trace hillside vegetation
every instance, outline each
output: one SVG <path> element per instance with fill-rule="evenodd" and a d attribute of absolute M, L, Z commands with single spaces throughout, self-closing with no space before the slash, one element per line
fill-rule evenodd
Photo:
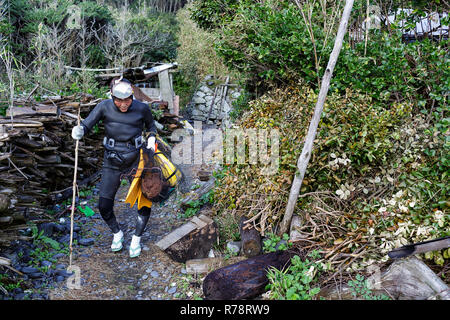
<path fill-rule="evenodd" d="M 433 41 L 429 39 L 408 43 L 402 42 L 402 30 L 398 22 L 372 30 L 367 35 L 367 41 L 356 41 L 350 36 L 358 17 L 366 12 L 364 5 L 357 1 L 353 10 L 353 19 L 337 63 L 307 170 L 295 211 L 303 220 L 302 232 L 310 249 L 319 250 L 324 268 L 332 275 L 343 271 L 364 273 L 368 266 L 374 264 L 381 266 L 389 260 L 386 252 L 403 245 L 450 235 L 449 203 L 449 134 L 448 97 L 449 79 L 448 40 Z M 317 97 L 319 83 L 332 48 L 343 2 L 323 1 L 210 1 L 195 1 L 191 16 L 203 28 L 219 35 L 214 47 L 227 65 L 243 73 L 248 79 L 247 90 L 253 94 L 252 101 L 235 105 L 240 114 L 236 123 L 241 128 L 277 129 L 280 133 L 278 173 L 270 176 L 261 175 L 261 166 L 233 163 L 226 166 L 221 174 L 220 193 L 216 193 L 216 214 L 225 221 L 245 214 L 253 219 L 262 234 L 273 237 L 283 216 L 296 167 Z M 448 281 L 449 249 L 422 255 Z M 426 13 L 444 9 L 435 1 L 427 4 L 407 2 L 416 9 L 408 19 L 413 22 Z M 401 2 L 391 1 L 393 8 L 399 7 Z M 231 239 L 235 229 L 228 232 Z"/>

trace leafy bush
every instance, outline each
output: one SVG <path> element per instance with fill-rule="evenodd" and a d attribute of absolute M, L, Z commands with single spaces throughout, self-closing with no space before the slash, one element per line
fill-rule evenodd
<path fill-rule="evenodd" d="M 44 1 L 39 4 L 33 2 L 22 0 L 11 0 L 9 12 L 13 29 L 12 34 L 16 57 L 23 59 L 23 64 L 29 64 L 33 59 L 34 55 L 29 51 L 30 45 L 30 40 L 33 35 L 37 34 L 41 23 L 48 27 L 52 27 L 57 26 L 59 31 L 62 32 L 66 29 L 66 22 L 68 18 L 68 8 L 75 4 L 82 10 L 84 22 L 99 32 L 103 25 L 112 20 L 111 13 L 107 6 L 99 4 L 98 2 L 93 0 L 76 2 L 68 0 L 60 1 Z M 78 56 L 74 54 L 74 59 Z"/>
<path fill-rule="evenodd" d="M 421 112 L 415 113 L 412 104 L 392 102 L 384 106 L 376 105 L 369 96 L 348 89 L 345 96 L 334 93 L 327 98 L 307 171 L 300 190 L 301 194 L 311 193 L 315 196 L 299 197 L 293 214 L 305 215 L 305 211 L 316 219 L 324 216 L 319 212 L 314 216 L 315 208 L 324 206 L 341 215 L 327 215 L 326 220 L 316 222 L 341 230 L 333 238 L 325 229 L 317 238 L 328 246 L 333 246 L 349 236 L 365 235 L 366 245 L 377 250 L 363 258 L 369 263 L 379 259 L 387 259 L 387 251 L 410 242 L 418 242 L 449 235 L 448 196 L 448 118 L 441 119 L 444 108 L 436 108 L 434 118 Z M 227 170 L 217 182 L 222 192 L 217 195 L 214 206 L 219 215 L 229 215 L 231 210 L 237 215 L 260 216 L 257 225 L 260 231 L 270 233 L 277 226 L 285 210 L 294 173 L 297 169 L 296 162 L 299 157 L 317 97 L 313 91 L 300 82 L 297 86 L 273 90 L 260 98 L 249 102 L 249 108 L 235 124 L 245 129 L 276 129 L 280 131 L 279 150 L 279 168 L 275 174 L 267 176 L 261 173 L 262 164 L 251 165 L 233 163 L 226 166 Z M 359 247 L 359 240 L 354 240 L 354 244 L 344 250 L 351 252 Z M 442 252 L 429 257 L 441 263 Z M 304 227 L 306 232 L 313 232 L 316 226 Z"/>
<path fill-rule="evenodd" d="M 263 241 L 263 251 L 266 252 L 274 252 L 278 250 L 286 250 L 293 245 L 289 241 L 288 243 L 289 237 L 288 233 L 283 234 L 282 238 L 272 233 L 267 234 L 267 239 Z"/>
<path fill-rule="evenodd" d="M 351 293 L 354 299 L 375 300 L 390 300 L 390 298 L 384 294 L 380 295 L 374 295 L 371 289 L 369 288 L 368 281 L 363 278 L 365 277 L 357 273 L 355 280 L 348 281 L 348 285 L 351 289 Z"/>
<path fill-rule="evenodd" d="M 427 39 L 407 44 L 402 43 L 400 32 L 383 33 L 376 31 L 372 33 L 367 46 L 367 54 L 364 55 L 364 43 L 358 43 L 353 50 L 348 44 L 344 45 L 336 66 L 332 82 L 332 90 L 344 91 L 349 87 L 368 94 L 374 101 L 384 105 L 387 101 L 412 102 L 418 110 L 430 111 L 436 105 L 445 106 L 448 94 L 446 90 L 450 84 L 449 59 L 444 59 L 448 40 L 437 43 Z"/>
<path fill-rule="evenodd" d="M 269 284 L 265 287 L 270 291 L 269 295 L 270 299 L 279 300 L 312 300 L 319 292 L 321 287 L 315 286 L 317 283 L 318 277 L 324 269 L 321 263 L 316 262 L 320 257 L 317 251 L 312 251 L 304 261 L 297 255 L 291 259 L 291 265 L 286 270 L 282 271 L 271 267 L 267 273 Z"/>
<path fill-rule="evenodd" d="M 316 90 L 332 49 L 338 19 L 333 21 L 327 20 L 343 4 L 328 4 L 324 9 L 319 2 L 304 1 L 301 9 L 292 1 L 275 1 L 271 0 L 257 1 L 242 1 L 225 9 L 221 0 L 202 1 L 192 10 L 195 21 L 201 26 L 212 28 L 220 27 L 222 31 L 220 38 L 215 44 L 215 49 L 227 66 L 246 74 L 249 84 L 263 93 L 273 85 L 285 85 L 302 78 L 312 88 Z M 404 44 L 398 27 L 394 22 L 387 31 L 371 30 L 367 47 L 363 41 L 352 47 L 345 41 L 335 68 L 330 90 L 344 94 L 347 88 L 352 88 L 370 96 L 374 103 L 384 104 L 389 101 L 410 102 L 420 109 L 429 110 L 438 105 L 444 106 L 447 100 L 450 75 L 449 60 L 445 58 L 449 40 L 436 43 L 429 40 Z M 220 8 L 215 15 L 208 10 Z M 227 10 L 234 12 L 232 20 Z M 443 18 L 442 24 L 449 23 Z"/>
<path fill-rule="evenodd" d="M 244 91 L 238 98 L 231 103 L 233 107 L 229 114 L 230 118 L 234 121 L 240 117 L 243 113 L 249 109 L 249 103 L 251 100 L 252 96 L 249 92 L 245 91 Z"/>
<path fill-rule="evenodd" d="M 196 22 L 198 26 L 204 29 L 209 30 L 219 28 L 223 25 L 231 21 L 236 13 L 236 9 L 239 1 L 237 0 L 224 0 L 206 1 L 195 0 L 193 3 L 193 8 L 190 9 L 191 15 L 192 20 Z"/>

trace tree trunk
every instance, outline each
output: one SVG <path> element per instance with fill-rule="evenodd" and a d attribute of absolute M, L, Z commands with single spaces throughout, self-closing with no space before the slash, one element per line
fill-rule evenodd
<path fill-rule="evenodd" d="M 288 266 L 294 253 L 287 251 L 277 251 L 253 257 L 248 259 L 216 270 L 208 274 L 203 281 L 203 292 L 207 300 L 232 300 L 249 299 L 254 298 L 265 292 L 265 288 L 268 283 L 268 279 L 266 275 L 268 268 L 273 267 L 280 270 Z"/>
<path fill-rule="evenodd" d="M 199 217 L 195 216 L 187 223 L 176 229 L 155 244 L 175 261 L 184 263 L 188 260 L 193 259 L 206 258 L 213 245 L 217 240 L 217 227 L 214 221 L 208 217 L 201 214 Z"/>
<path fill-rule="evenodd" d="M 317 103 L 316 104 L 313 117 L 310 124 L 302 152 L 297 162 L 297 166 L 298 170 L 295 174 L 294 180 L 292 185 L 288 202 L 283 219 L 280 225 L 279 234 L 287 233 L 302 183 L 311 154 L 313 145 L 321 115 L 329 87 L 333 71 L 337 61 L 342 45 L 344 36 L 346 32 L 348 22 L 353 5 L 354 0 L 346 0 L 346 2 L 341 20 L 334 45 L 334 47 L 329 59 L 328 64 L 323 77 Z"/>
<path fill-rule="evenodd" d="M 259 232 L 253 227 L 251 223 L 244 223 L 248 218 L 244 216 L 240 220 L 240 233 L 241 237 L 242 249 L 243 254 L 247 257 L 252 257 L 260 254 L 262 250 L 261 237 Z"/>

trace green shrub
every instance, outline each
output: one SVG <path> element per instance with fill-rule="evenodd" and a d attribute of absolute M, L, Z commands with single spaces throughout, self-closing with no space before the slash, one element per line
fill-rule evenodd
<path fill-rule="evenodd" d="M 321 288 L 317 286 L 318 278 L 321 273 L 324 269 L 321 263 L 316 262 L 320 257 L 317 251 L 312 251 L 304 261 L 297 255 L 291 259 L 291 265 L 283 271 L 271 267 L 267 273 L 269 283 L 265 288 L 270 291 L 269 295 L 272 300 L 312 300 L 319 292 Z"/>
<path fill-rule="evenodd" d="M 355 280 L 352 280 L 348 282 L 348 286 L 350 287 L 351 291 L 351 293 L 354 299 L 375 300 L 390 300 L 390 298 L 384 294 L 380 295 L 374 295 L 371 288 L 369 288 L 368 281 L 363 278 L 365 277 L 358 274 L 357 273 Z"/>
<path fill-rule="evenodd" d="M 273 233 L 269 233 L 268 235 L 267 233 L 267 239 L 263 241 L 263 251 L 266 252 L 274 252 L 278 250 L 287 250 L 290 246 L 291 248 L 292 244 L 289 240 L 289 236 L 286 232 L 281 237 Z"/>
<path fill-rule="evenodd" d="M 236 13 L 236 9 L 239 3 L 244 1 L 232 0 L 222 0 L 206 1 L 194 0 L 193 3 L 193 8 L 190 9 L 191 13 L 191 19 L 196 22 L 198 26 L 204 29 L 208 30 L 217 29 L 231 21 Z"/>
<path fill-rule="evenodd" d="M 221 27 L 222 33 L 215 45 L 216 51 L 230 69 L 234 69 L 245 74 L 249 81 L 249 88 L 258 88 L 260 93 L 265 91 L 272 85 L 284 85 L 300 78 L 306 81 L 311 88 L 317 90 L 320 78 L 324 72 L 334 41 L 333 36 L 336 32 L 337 20 L 333 23 L 327 20 L 337 5 L 328 5 L 324 10 L 319 2 L 305 1 L 303 12 L 306 16 L 312 9 L 311 20 L 305 19 L 297 5 L 292 1 L 242 1 L 226 8 L 222 7 L 224 0 L 207 0 L 193 8 L 193 15 L 198 24 L 210 28 Z M 427 40 L 404 44 L 398 27 L 394 22 L 388 30 L 370 30 L 367 46 L 363 40 L 352 47 L 346 40 L 340 53 L 331 83 L 331 92 L 336 91 L 344 95 L 346 88 L 352 88 L 371 97 L 375 104 L 385 104 L 389 102 L 412 102 L 419 109 L 429 110 L 438 105 L 442 106 L 446 104 L 450 79 L 449 60 L 446 56 L 448 40 L 438 43 Z M 209 10 L 220 8 L 215 15 Z M 309 26 L 312 31 L 314 41 L 308 32 Z M 442 25 L 448 25 L 448 21 L 442 19 Z M 415 12 L 416 17 L 422 11 Z M 229 10 L 235 14 L 229 15 Z M 324 27 L 326 21 L 329 27 Z"/>
<path fill-rule="evenodd" d="M 179 64 L 178 72 L 174 74 L 174 89 L 180 97 L 180 105 L 182 109 L 190 100 L 199 83 L 208 75 L 213 75 L 216 79 L 230 74 L 231 81 L 241 78 L 236 72 L 232 72 L 225 65 L 214 49 L 212 44 L 217 41 L 218 35 L 213 32 L 204 30 L 198 27 L 191 18 L 189 12 L 193 5 L 189 4 L 183 9 L 178 11 L 176 17 L 179 26 L 177 34 L 177 41 L 179 45 L 177 49 L 177 61 Z"/>

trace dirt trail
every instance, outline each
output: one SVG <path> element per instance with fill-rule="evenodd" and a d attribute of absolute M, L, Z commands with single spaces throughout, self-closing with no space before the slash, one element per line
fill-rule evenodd
<path fill-rule="evenodd" d="M 81 226 L 84 234 L 88 234 L 91 230 L 98 234 L 93 245 L 86 247 L 77 246 L 74 250 L 73 257 L 73 265 L 80 267 L 81 289 L 69 289 L 66 282 L 62 282 L 59 286 L 49 292 L 49 298 L 54 300 L 91 299 L 111 300 L 118 299 L 134 300 L 147 299 L 155 300 L 162 299 L 193 299 L 202 295 L 200 279 L 196 276 L 186 274 L 184 264 L 173 261 L 154 244 L 171 231 L 189 220 L 180 217 L 181 212 L 179 204 L 183 198 L 194 185 L 204 183 L 197 179 L 197 172 L 201 169 L 212 171 L 216 169 L 216 165 L 208 164 L 197 165 L 191 164 L 178 165 L 185 175 L 186 179 L 182 188 L 178 188 L 164 204 L 154 203 L 152 207 L 152 213 L 145 231 L 141 239 L 142 251 L 140 257 L 130 259 L 128 250 L 135 226 L 137 210 L 135 205 L 132 209 L 124 202 L 129 185 L 121 186 L 116 196 L 114 211 L 125 236 L 123 250 L 115 253 L 110 250 L 112 235 L 98 213 L 90 218 L 89 222 Z M 60 262 L 69 264 L 68 261 L 60 260 Z"/>

